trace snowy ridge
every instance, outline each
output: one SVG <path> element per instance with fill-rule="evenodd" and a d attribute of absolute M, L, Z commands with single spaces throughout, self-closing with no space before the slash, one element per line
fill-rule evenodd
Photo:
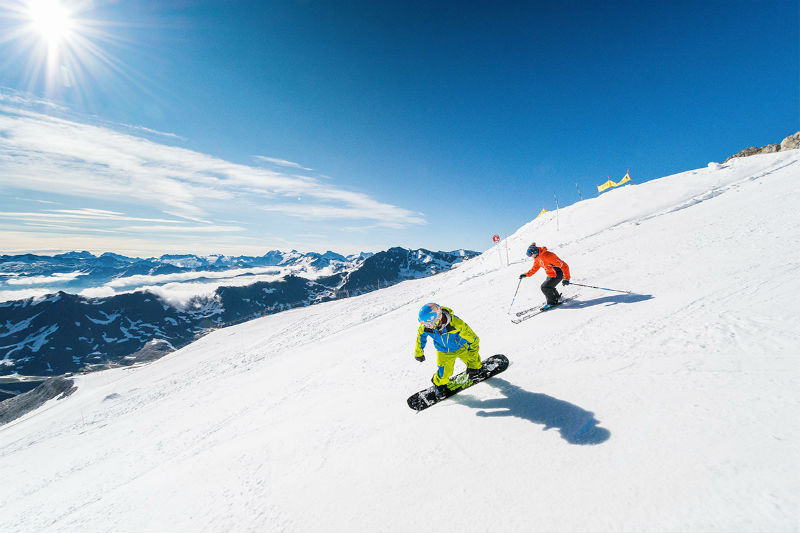
<path fill-rule="evenodd" d="M 502 265 L 492 250 L 450 271 L 350 298 L 284 312 L 215 332 L 146 366 L 76 376 L 76 392 L 0 427 L 0 469 L 8 481 L 0 485 L 0 531 L 129 530 L 134 531 L 241 530 L 278 531 L 688 531 L 796 532 L 800 513 L 800 430 L 794 422 L 800 413 L 800 368 L 797 363 L 800 275 L 799 150 L 742 159 L 615 190 L 532 221 L 509 238 L 511 266 Z M 482 354 L 506 353 L 512 365 L 503 373 L 417 415 L 406 407 L 405 397 L 426 385 L 434 370 L 432 351 L 421 365 L 412 358 L 417 309 L 428 300 L 452 307 L 479 335 Z M 509 307 L 520 274 L 530 266 L 523 252 L 531 240 L 546 246 L 568 262 L 575 281 L 634 292 L 619 294 L 582 288 L 576 301 L 517 325 L 510 322 Z M 519 310 L 541 301 L 541 273 L 522 282 L 515 306 Z M 470 501 L 492 499 L 493 513 L 471 512 Z"/>

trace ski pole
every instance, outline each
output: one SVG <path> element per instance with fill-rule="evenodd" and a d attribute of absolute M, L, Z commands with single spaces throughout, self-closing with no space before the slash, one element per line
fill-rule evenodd
<path fill-rule="evenodd" d="M 570 285 L 573 285 L 585 287 L 598 289 L 616 292 L 631 294 L 631 291 L 620 290 L 601 287 L 594 286 L 590 285 L 581 284 L 581 283 L 570 282 Z"/>
<path fill-rule="evenodd" d="M 512 301 L 508 311 L 508 313 L 509 315 L 514 302 L 520 286 L 521 284 L 522 279 L 520 277 L 518 284 L 518 285 L 515 291 L 514 296 L 512 299 Z"/>

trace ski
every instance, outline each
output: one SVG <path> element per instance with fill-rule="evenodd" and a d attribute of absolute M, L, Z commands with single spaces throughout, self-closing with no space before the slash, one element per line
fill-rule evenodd
<path fill-rule="evenodd" d="M 521 311 L 517 313 L 517 319 L 512 318 L 511 321 L 513 323 L 518 324 L 532 317 L 550 310 L 559 306 L 567 302 L 574 300 L 578 295 L 576 295 L 569 297 L 565 298 L 560 301 L 555 305 L 545 309 L 541 307 L 535 307 Z"/>
<path fill-rule="evenodd" d="M 541 306 L 535 306 L 515 313 L 515 314 L 518 318 L 519 317 L 529 313 L 532 312 L 541 310 Z"/>

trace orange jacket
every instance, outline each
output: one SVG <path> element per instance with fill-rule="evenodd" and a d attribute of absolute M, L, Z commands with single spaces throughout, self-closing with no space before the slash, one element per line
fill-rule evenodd
<path fill-rule="evenodd" d="M 569 280 L 570 278 L 570 274 L 568 265 L 557 257 L 554 253 L 547 251 L 547 247 L 539 247 L 540 252 L 538 256 L 535 258 L 533 267 L 526 273 L 527 278 L 533 275 L 541 268 L 544 268 L 548 277 L 557 277 L 554 267 L 562 269 L 563 274 L 563 278 Z"/>

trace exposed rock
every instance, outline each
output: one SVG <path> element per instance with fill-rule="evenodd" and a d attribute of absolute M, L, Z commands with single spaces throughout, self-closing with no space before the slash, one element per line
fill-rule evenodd
<path fill-rule="evenodd" d="M 794 134 L 787 137 L 781 142 L 780 147 L 780 151 L 796 149 L 800 149 L 800 131 Z"/>
<path fill-rule="evenodd" d="M 800 148 L 800 131 L 794 134 L 785 138 L 780 144 L 769 144 L 760 148 L 756 147 L 749 147 L 727 158 L 724 162 L 726 162 L 734 158 L 770 153 Z"/>
<path fill-rule="evenodd" d="M 26 393 L 15 396 L 0 403 L 0 425 L 5 424 L 27 413 L 36 409 L 51 399 L 57 397 L 61 399 L 66 397 L 76 390 L 72 380 L 61 376 L 49 379 L 34 389 Z"/>
<path fill-rule="evenodd" d="M 770 144 L 761 148 L 760 153 L 772 153 L 777 152 L 781 150 L 781 148 L 779 144 Z"/>
<path fill-rule="evenodd" d="M 756 147 L 749 147 L 727 158 L 724 162 L 726 162 L 733 158 L 742 157 L 747 157 L 761 153 L 760 152 L 760 148 Z"/>

